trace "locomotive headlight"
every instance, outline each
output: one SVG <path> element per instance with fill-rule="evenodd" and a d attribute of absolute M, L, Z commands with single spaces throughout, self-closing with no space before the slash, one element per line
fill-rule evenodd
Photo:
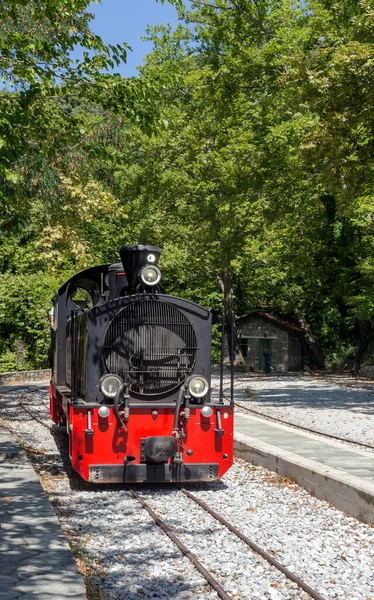
<path fill-rule="evenodd" d="M 107 418 L 109 416 L 110 412 L 109 408 L 106 406 L 101 406 L 98 411 L 99 416 L 103 418 Z"/>
<path fill-rule="evenodd" d="M 152 286 L 156 285 L 160 282 L 161 278 L 161 271 L 157 266 L 153 265 L 145 265 L 140 272 L 140 277 L 143 283 L 148 286 Z"/>
<path fill-rule="evenodd" d="M 196 398 L 200 398 L 204 397 L 207 393 L 209 389 L 209 383 L 204 377 L 200 376 L 194 376 L 190 381 L 188 385 L 189 391 L 192 397 Z"/>
<path fill-rule="evenodd" d="M 120 377 L 116 375 L 111 374 L 107 374 L 102 377 L 100 381 L 100 388 L 105 397 L 111 398 L 115 398 L 116 395 L 119 388 L 122 383 L 122 381 Z"/>

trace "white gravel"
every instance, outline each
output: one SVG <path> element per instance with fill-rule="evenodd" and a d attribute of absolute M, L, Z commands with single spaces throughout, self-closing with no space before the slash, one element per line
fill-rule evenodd
<path fill-rule="evenodd" d="M 374 445 L 374 384 L 343 376 L 337 376 L 328 378 L 316 377 L 309 375 L 242 376 L 238 377 L 235 387 L 235 399 L 249 408 L 265 413 L 270 416 L 285 420 L 296 425 L 300 425 L 326 433 L 361 442 Z M 224 386 L 227 388 L 229 381 L 226 377 Z"/>
<path fill-rule="evenodd" d="M 38 452 L 36 458 L 40 470 L 61 475 L 48 478 L 47 484 L 62 526 L 79 558 L 79 566 L 86 562 L 91 588 L 89 598 L 104 600 L 142 600 L 146 598 L 162 598 L 206 600 L 217 597 L 200 575 L 127 491 L 129 487 L 80 485 L 78 478 L 68 479 L 63 470 L 60 455 L 49 432 L 19 408 L 20 391 L 15 389 L 0 396 L 0 414 L 21 439 Z M 264 469 L 238 461 L 220 482 L 187 486 L 191 491 L 220 513 L 328 600 L 374 600 L 374 528 L 345 515 L 328 504 L 314 498 L 294 484 Z M 216 521 L 171 485 L 165 486 L 138 486 L 139 493 L 173 528 L 187 546 L 219 580 L 232 598 L 258 600 L 307 599 L 308 595 L 246 547 Z M 349 432 L 352 436 L 352 413 L 361 419 L 358 407 L 364 407 L 366 420 L 370 414 L 370 391 L 346 387 L 336 382 L 327 383 L 309 376 L 298 378 L 287 377 L 251 378 L 250 384 L 241 376 L 237 387 L 242 389 L 243 399 L 268 410 L 283 411 L 282 418 L 288 418 L 302 409 L 315 418 L 321 414 L 317 429 L 326 423 L 326 410 L 333 417 L 351 423 Z M 38 415 L 50 425 L 47 414 L 47 390 L 29 393 L 25 400 Z M 248 385 L 255 390 L 256 400 L 245 394 Z M 277 399 L 281 398 L 282 406 L 277 406 Z M 350 398 L 345 409 L 344 398 Z"/>

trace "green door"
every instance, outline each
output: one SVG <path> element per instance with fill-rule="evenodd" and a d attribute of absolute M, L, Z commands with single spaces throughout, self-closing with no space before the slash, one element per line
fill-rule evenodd
<path fill-rule="evenodd" d="M 272 351 L 272 340 L 270 339 L 259 339 L 259 369 L 263 371 L 265 367 L 264 352 L 267 347 L 271 353 Z"/>

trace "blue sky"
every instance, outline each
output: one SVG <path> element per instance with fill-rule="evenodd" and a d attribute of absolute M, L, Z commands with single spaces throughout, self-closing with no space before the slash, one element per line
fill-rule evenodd
<path fill-rule="evenodd" d="M 91 29 L 101 37 L 105 43 L 116 44 L 126 42 L 132 47 L 133 51 L 128 53 L 127 64 L 115 69 L 116 72 L 120 72 L 124 76 L 132 76 L 137 74 L 136 66 L 141 64 L 143 59 L 147 53 L 151 52 L 153 45 L 149 42 L 145 42 L 140 39 L 144 33 L 147 25 L 153 25 L 170 23 L 174 28 L 178 22 L 176 9 L 167 2 L 163 5 L 155 0 L 101 0 L 101 4 L 91 4 L 89 11 L 95 14 L 95 19 L 91 23 Z"/>

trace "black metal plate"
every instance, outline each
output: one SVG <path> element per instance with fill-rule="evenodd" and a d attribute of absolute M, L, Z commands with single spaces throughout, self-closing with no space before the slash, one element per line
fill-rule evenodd
<path fill-rule="evenodd" d="M 176 448 L 176 439 L 172 436 L 149 436 L 149 437 L 141 439 L 140 449 L 141 455 L 141 462 L 154 463 L 165 463 L 175 454 Z"/>
<path fill-rule="evenodd" d="M 179 466 L 168 464 L 160 464 L 150 465 L 146 464 L 108 465 L 91 465 L 89 468 L 89 481 L 95 483 L 148 482 L 181 482 L 210 481 L 218 479 L 218 464 L 186 464 Z"/>

